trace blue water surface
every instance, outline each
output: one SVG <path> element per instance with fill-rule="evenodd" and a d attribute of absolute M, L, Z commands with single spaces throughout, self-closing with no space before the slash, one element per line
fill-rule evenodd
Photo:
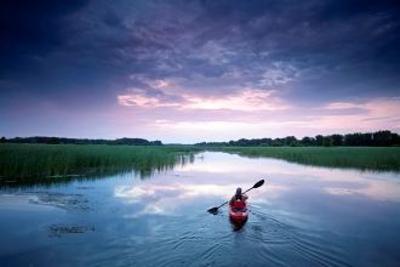
<path fill-rule="evenodd" d="M 90 179 L 58 184 L 14 187 L 5 187 L 0 190 L 0 266 L 400 266 L 400 173 L 334 169 L 306 166 L 273 159 L 251 159 L 219 152 L 206 152 L 197 155 L 193 163 L 178 164 L 171 170 L 156 173 L 146 178 L 141 178 L 133 172 L 97 179 Z M 238 231 L 229 223 L 226 207 L 216 216 L 208 214 L 206 210 L 223 202 L 233 194 L 238 185 L 246 189 L 263 177 L 266 181 L 265 185 L 248 193 L 250 213 L 247 223 Z"/>

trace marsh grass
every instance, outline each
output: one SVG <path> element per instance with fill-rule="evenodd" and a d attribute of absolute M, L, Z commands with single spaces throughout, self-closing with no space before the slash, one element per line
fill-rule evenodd
<path fill-rule="evenodd" d="M 339 168 L 354 168 L 364 170 L 389 171 L 400 171 L 400 147 L 269 147 L 241 147 L 197 148 L 193 146 L 126 146 L 104 145 L 55 145 L 33 144 L 0 144 L 0 184 L 17 185 L 23 184 L 27 185 L 41 183 L 47 184 L 56 182 L 58 183 L 67 182 L 73 179 L 92 179 L 125 172 L 133 172 L 143 178 L 150 176 L 155 172 L 170 169 L 179 164 L 184 164 L 188 161 L 193 161 L 193 154 L 205 149 L 237 154 L 248 157 L 268 157 L 286 160 L 292 162 L 309 165 Z"/>
<path fill-rule="evenodd" d="M 391 171 L 400 171 L 400 147 L 222 147 L 215 149 L 217 150 L 230 153 L 236 153 L 242 156 L 253 157 L 268 157 L 286 160 L 292 162 L 308 165 L 341 168 L 354 168 L 364 170 Z"/>
<path fill-rule="evenodd" d="M 172 167 L 179 163 L 183 164 L 187 159 L 188 155 L 194 152 L 196 148 L 181 146 L 145 146 L 123 146 L 101 145 L 53 145 L 31 144 L 0 144 L 0 175 L 2 180 L 12 178 L 15 180 L 21 179 L 40 178 L 64 178 L 79 176 L 91 176 L 116 173 L 126 171 L 135 171 L 139 173 L 143 176 L 149 175 L 154 171 L 161 171 Z"/>

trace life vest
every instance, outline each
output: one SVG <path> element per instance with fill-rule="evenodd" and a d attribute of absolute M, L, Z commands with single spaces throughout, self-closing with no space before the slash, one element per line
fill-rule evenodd
<path fill-rule="evenodd" d="M 245 200 L 241 199 L 237 199 L 237 200 L 232 201 L 230 204 L 233 209 L 238 210 L 242 210 L 246 208 L 246 204 Z"/>

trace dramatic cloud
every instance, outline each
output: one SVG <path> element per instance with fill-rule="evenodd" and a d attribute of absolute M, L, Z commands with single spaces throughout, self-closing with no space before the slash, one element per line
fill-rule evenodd
<path fill-rule="evenodd" d="M 210 123 L 204 136 L 215 140 L 243 137 L 316 134 L 322 132 L 342 132 L 385 128 L 399 131 L 397 103 L 400 96 L 400 5 L 395 1 L 328 0 L 288 1 L 275 0 L 225 1 L 112 1 L 73 0 L 69 1 L 43 1 L 39 3 L 19 5 L 14 1 L 5 1 L 0 11 L 0 61 L 0 134 L 8 136 L 41 134 L 73 135 L 87 137 L 104 134 L 104 137 L 135 136 L 152 137 L 173 141 L 198 141 L 198 127 Z M 59 119 L 55 114 L 68 118 L 68 126 L 59 127 Z M 177 129 L 185 133 L 183 137 L 173 131 Z"/>
<path fill-rule="evenodd" d="M 216 96 L 210 95 L 203 95 L 199 92 L 195 92 L 181 88 L 176 84 L 161 80 L 148 82 L 149 90 L 138 88 L 131 88 L 127 90 L 128 94 L 118 95 L 118 101 L 121 106 L 130 106 L 141 107 L 150 109 L 153 108 L 166 107 L 175 108 L 179 110 L 194 109 L 214 110 L 225 109 L 229 110 L 250 111 L 283 110 L 288 108 L 283 101 L 274 96 L 275 91 L 268 91 L 257 89 L 245 88 L 241 89 L 237 89 L 231 93 L 227 93 L 223 95 Z"/>

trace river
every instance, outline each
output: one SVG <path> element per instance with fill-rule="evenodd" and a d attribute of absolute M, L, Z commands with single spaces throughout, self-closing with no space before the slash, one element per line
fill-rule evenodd
<path fill-rule="evenodd" d="M 273 159 L 252 159 L 219 152 L 206 152 L 196 155 L 194 161 L 176 165 L 173 169 L 155 173 L 143 179 L 134 173 L 125 173 L 100 179 L 77 180 L 66 183 L 4 188 L 0 189 L 0 266 L 400 266 L 400 173 L 363 171 L 348 169 L 334 169 L 306 166 Z M 239 230 L 234 229 L 228 219 L 226 206 L 215 216 L 205 211 L 229 199 L 237 187 L 248 188 L 261 179 L 266 179 L 263 186 L 248 193 L 250 214 L 247 223 Z"/>

